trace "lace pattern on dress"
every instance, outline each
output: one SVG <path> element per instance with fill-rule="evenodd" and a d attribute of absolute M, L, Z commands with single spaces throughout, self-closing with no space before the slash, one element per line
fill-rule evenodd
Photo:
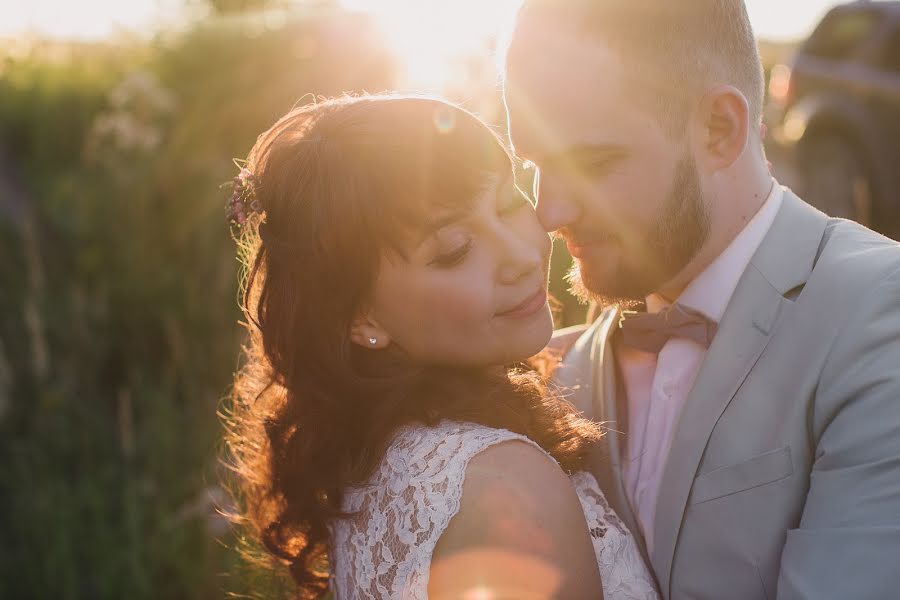
<path fill-rule="evenodd" d="M 519 440 L 531 444 L 552 458 L 532 440 L 509 431 L 474 424 L 444 421 L 435 427 L 409 426 L 400 429 L 367 486 L 349 489 L 345 495 L 343 509 L 355 515 L 331 524 L 332 588 L 337 600 L 389 598 L 421 600 L 426 598 L 432 554 L 441 535 L 459 509 L 466 469 L 470 459 L 491 445 L 506 441 Z M 633 539 L 608 506 L 592 475 L 580 472 L 572 478 L 587 519 L 607 598 L 643 600 L 657 597 Z"/>
<path fill-rule="evenodd" d="M 619 600 L 649 600 L 658 598 L 656 587 L 632 535 L 609 505 L 593 475 L 586 472 L 578 472 L 570 476 L 582 506 L 590 533 L 602 581 L 604 598 Z"/>

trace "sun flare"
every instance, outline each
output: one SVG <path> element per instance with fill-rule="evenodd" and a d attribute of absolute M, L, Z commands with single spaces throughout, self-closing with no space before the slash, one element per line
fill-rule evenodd
<path fill-rule="evenodd" d="M 341 0 L 345 9 L 367 13 L 373 17 L 393 52 L 404 69 L 404 84 L 431 90 L 440 90 L 464 78 L 465 59 L 481 52 L 502 29 L 521 0 L 457 0 L 450 2 L 443 0 Z"/>

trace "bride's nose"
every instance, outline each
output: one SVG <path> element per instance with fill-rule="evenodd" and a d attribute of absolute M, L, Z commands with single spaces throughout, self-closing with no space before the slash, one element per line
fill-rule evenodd
<path fill-rule="evenodd" d="M 499 257 L 498 268 L 498 280 L 505 285 L 515 284 L 523 279 L 533 275 L 535 271 L 541 269 L 543 255 L 540 246 L 533 237 L 511 228 L 502 228 L 498 233 L 496 245 Z"/>

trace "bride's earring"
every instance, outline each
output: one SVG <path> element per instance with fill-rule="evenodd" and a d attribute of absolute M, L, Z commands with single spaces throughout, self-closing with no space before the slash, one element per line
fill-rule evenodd
<path fill-rule="evenodd" d="M 370 337 L 368 340 L 370 345 L 375 346 L 377 343 L 377 338 L 373 337 Z"/>

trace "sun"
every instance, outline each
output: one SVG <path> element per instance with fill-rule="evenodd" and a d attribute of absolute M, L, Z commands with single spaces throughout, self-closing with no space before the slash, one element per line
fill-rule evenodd
<path fill-rule="evenodd" d="M 392 51 L 405 71 L 404 84 L 423 89 L 440 91 L 461 77 L 465 59 L 485 50 L 490 40 L 499 34 L 522 0 L 387 0 L 340 0 L 344 9 L 369 13 L 376 21 Z"/>

